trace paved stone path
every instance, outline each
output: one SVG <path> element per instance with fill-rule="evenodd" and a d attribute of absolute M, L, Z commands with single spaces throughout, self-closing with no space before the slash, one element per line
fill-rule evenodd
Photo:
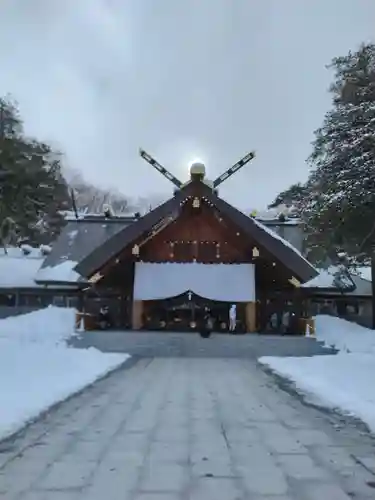
<path fill-rule="evenodd" d="M 0 444 L 0 498 L 11 500 L 230 500 L 238 499 L 261 500 L 367 500 L 375 498 L 375 490 L 368 485 L 375 481 L 374 444 L 370 436 L 336 417 L 305 406 L 298 399 L 280 389 L 273 378 L 265 373 L 252 361 L 240 359 L 165 358 L 161 359 L 142 359 L 129 368 L 120 370 L 63 404 L 45 418 L 32 425 L 15 440 Z"/>
<path fill-rule="evenodd" d="M 228 357 L 257 359 L 261 356 L 271 355 L 276 356 L 306 356 L 331 354 L 330 350 L 324 349 L 321 344 L 314 339 L 296 336 L 266 335 L 250 334 L 244 335 L 214 334 L 210 339 L 202 340 L 197 333 L 187 332 L 103 331 L 84 332 L 81 338 L 74 338 L 75 347 L 95 347 L 104 352 L 123 352 L 144 357 L 211 357 L 228 358 Z"/>

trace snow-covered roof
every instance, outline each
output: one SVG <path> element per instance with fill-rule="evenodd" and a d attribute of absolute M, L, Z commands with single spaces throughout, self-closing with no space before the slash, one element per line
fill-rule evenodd
<path fill-rule="evenodd" d="M 340 269 L 336 266 L 332 266 L 328 269 L 319 269 L 319 275 L 307 282 L 301 285 L 302 287 L 307 288 L 325 289 L 329 293 L 333 293 L 339 291 L 347 295 L 360 296 L 372 296 L 372 288 L 371 281 L 362 276 L 358 268 L 355 270 L 349 270 L 349 275 L 346 279 L 342 274 L 339 280 L 344 281 L 341 288 L 338 284 L 336 272 L 337 274 Z M 354 289 L 349 286 L 354 284 Z M 368 268 L 364 267 L 363 269 L 367 270 Z M 366 275 L 366 270 L 363 274 Z M 367 276 L 368 278 L 368 271 Z"/>
<path fill-rule="evenodd" d="M 0 288 L 31 288 L 36 286 L 34 279 L 37 272 L 41 266 L 45 256 L 40 249 L 25 246 L 25 251 L 30 252 L 26 255 L 22 249 L 23 248 L 8 248 L 6 253 L 2 250 L 0 250 Z"/>
<path fill-rule="evenodd" d="M 291 249 L 302 259 L 318 272 L 319 272 L 302 254 L 297 248 L 284 238 L 280 236 L 277 232 L 273 230 L 265 224 L 254 218 L 254 221 L 258 226 L 271 235 L 276 239 L 280 240 L 284 245 Z"/>
<path fill-rule="evenodd" d="M 305 283 L 301 285 L 302 287 L 309 288 L 331 288 L 336 289 L 336 286 L 334 284 L 334 278 L 333 274 L 332 274 L 326 270 L 320 270 L 318 275 L 312 279 Z"/>
<path fill-rule="evenodd" d="M 268 226 L 272 226 L 276 225 L 281 226 L 300 226 L 301 224 L 301 219 L 297 218 L 281 220 L 277 218 L 264 218 L 259 216 L 255 216 L 255 219 L 259 221 Z"/>
<path fill-rule="evenodd" d="M 13 247 L 7 248 L 7 253 L 0 249 L 0 289 L 40 288 L 42 286 L 36 282 L 36 278 L 41 269 L 42 265 L 48 254 L 51 250 L 49 246 L 45 245 L 41 245 L 38 249 L 27 245 L 23 245 L 20 247 Z M 58 271 L 60 275 L 67 274 L 67 267 Z M 67 281 L 73 282 L 73 279 Z"/>
<path fill-rule="evenodd" d="M 77 283 L 82 280 L 82 276 L 77 273 L 74 269 L 77 264 L 77 261 L 66 260 L 53 266 L 49 266 L 43 267 L 39 269 L 35 277 L 37 281 L 43 282 L 52 281 L 50 282 L 73 283 Z"/>
<path fill-rule="evenodd" d="M 356 267 L 355 272 L 357 274 L 364 280 L 371 282 L 372 282 L 372 273 L 371 266 L 359 266 L 361 267 Z"/>
<path fill-rule="evenodd" d="M 112 236 L 134 221 L 134 218 L 124 217 L 115 217 L 107 219 L 101 215 L 87 215 L 78 221 L 69 221 L 63 229 L 58 238 L 54 244 L 51 252 L 45 260 L 41 268 L 36 277 L 37 281 L 43 283 L 55 282 L 76 283 L 84 279 L 74 271 L 75 266 L 80 262 L 91 252 Z"/>
<path fill-rule="evenodd" d="M 258 210 L 257 209 L 247 210 L 247 213 L 252 215 L 257 219 L 264 222 L 270 221 L 274 221 L 278 220 L 281 216 L 285 216 L 285 221 L 280 221 L 281 223 L 286 224 L 301 224 L 301 219 L 297 216 L 297 212 L 295 206 L 289 206 L 282 204 L 276 207 Z"/>

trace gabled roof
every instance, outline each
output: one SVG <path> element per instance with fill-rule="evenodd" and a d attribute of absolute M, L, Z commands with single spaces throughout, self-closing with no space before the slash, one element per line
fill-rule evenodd
<path fill-rule="evenodd" d="M 101 247 L 106 241 L 111 239 L 114 235 L 136 220 L 131 217 L 118 217 L 108 218 L 95 216 L 74 220 L 69 220 L 54 244 L 50 253 L 46 258 L 43 263 L 35 278 L 38 283 L 70 283 L 74 282 L 85 281 L 74 269 L 80 262 L 96 248 Z"/>
<path fill-rule="evenodd" d="M 266 226 L 259 221 L 246 215 L 228 203 L 210 190 L 206 195 L 208 199 L 220 212 L 228 217 L 246 233 L 266 249 L 292 272 L 294 276 L 302 281 L 306 281 L 312 278 L 318 274 L 317 270 L 313 267 L 293 245 Z"/>
<path fill-rule="evenodd" d="M 268 250 L 271 254 L 288 268 L 294 277 L 304 282 L 314 277 L 318 274 L 314 267 L 289 243 L 274 232 L 259 222 L 241 212 L 216 195 L 210 188 L 203 183 L 199 183 L 199 192 L 224 215 L 228 217 L 240 229 L 253 238 L 259 245 Z M 106 263 L 117 256 L 125 247 L 133 242 L 144 233 L 151 230 L 153 226 L 163 219 L 176 216 L 182 202 L 193 192 L 194 183 L 190 183 L 177 192 L 175 196 L 142 217 L 136 222 L 120 230 L 101 245 L 96 248 L 79 262 L 75 268 L 79 274 L 88 278 L 97 271 Z"/>
<path fill-rule="evenodd" d="M 80 275 L 88 278 L 102 266 L 120 253 L 126 246 L 130 244 L 138 238 L 144 233 L 152 229 L 158 222 L 167 217 L 177 213 L 181 202 L 185 200 L 190 194 L 189 189 L 177 191 L 174 197 L 170 198 L 165 202 L 146 214 L 135 222 L 121 229 L 103 243 L 103 245 L 97 246 L 92 252 L 87 254 L 77 265 L 75 269 Z"/>

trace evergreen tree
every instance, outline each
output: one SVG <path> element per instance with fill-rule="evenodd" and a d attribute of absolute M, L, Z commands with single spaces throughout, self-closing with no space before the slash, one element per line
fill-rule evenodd
<path fill-rule="evenodd" d="M 363 45 L 357 52 L 350 52 L 347 56 L 334 59 L 330 67 L 335 70 L 335 79 L 330 89 L 333 97 L 333 108 L 326 114 L 322 127 L 315 132 L 315 140 L 309 162 L 313 169 L 306 186 L 308 195 L 304 203 L 304 216 L 309 237 L 309 246 L 313 249 L 324 249 L 333 259 L 341 249 L 352 255 L 357 253 L 361 244 L 373 225 L 375 209 L 375 45 Z M 368 254 L 370 250 L 370 241 L 363 250 Z"/>
<path fill-rule="evenodd" d="M 67 186 L 61 172 L 61 158 L 47 144 L 25 137 L 17 105 L 8 98 L 1 98 L 0 103 L 0 225 L 10 221 L 14 222 L 12 234 L 16 231 L 19 239 L 27 240 L 31 243 L 36 244 L 49 242 L 56 237 L 63 221 L 58 211 L 65 209 L 69 206 L 69 196 Z M 0 235 L 4 246 L 4 236 Z"/>
<path fill-rule="evenodd" d="M 287 189 L 278 194 L 272 203 L 267 208 L 275 208 L 281 205 L 294 206 L 296 209 L 298 211 L 303 201 L 307 194 L 307 190 L 306 186 L 300 183 L 292 185 Z"/>

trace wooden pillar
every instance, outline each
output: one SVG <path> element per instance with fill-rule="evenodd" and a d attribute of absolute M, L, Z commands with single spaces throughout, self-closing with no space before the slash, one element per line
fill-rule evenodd
<path fill-rule="evenodd" d="M 143 326 L 142 322 L 143 308 L 143 301 L 141 301 L 133 300 L 132 307 L 132 329 L 135 330 L 140 330 Z"/>
<path fill-rule="evenodd" d="M 251 333 L 255 333 L 256 331 L 256 303 L 254 302 L 248 302 L 245 307 L 246 329 L 247 332 Z"/>
<path fill-rule="evenodd" d="M 85 293 L 81 290 L 79 290 L 77 296 L 77 306 L 78 312 L 84 312 L 85 308 Z"/>

